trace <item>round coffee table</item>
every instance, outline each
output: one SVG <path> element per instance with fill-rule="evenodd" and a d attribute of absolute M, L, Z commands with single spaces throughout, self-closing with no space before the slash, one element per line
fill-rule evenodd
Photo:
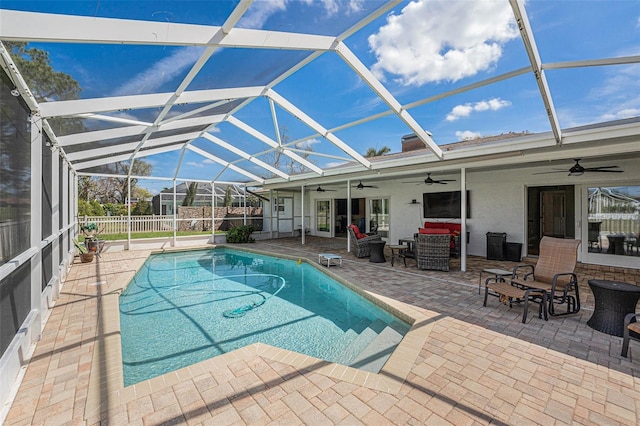
<path fill-rule="evenodd" d="M 640 298 L 640 286 L 633 285 L 628 283 L 605 280 L 588 280 L 588 283 L 594 295 L 595 302 L 594 311 L 592 317 L 588 320 L 587 325 L 596 330 L 612 335 L 622 337 L 624 332 L 624 318 L 626 314 L 635 312 L 637 303 Z"/>

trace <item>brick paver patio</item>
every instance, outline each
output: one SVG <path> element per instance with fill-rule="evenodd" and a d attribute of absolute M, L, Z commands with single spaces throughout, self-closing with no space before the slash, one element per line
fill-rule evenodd
<path fill-rule="evenodd" d="M 200 424 L 220 426 L 230 424 L 380 425 L 385 424 L 613 424 L 636 425 L 640 422 L 640 345 L 632 341 L 629 360 L 620 357 L 622 339 L 591 330 L 586 324 L 592 312 L 593 299 L 585 280 L 592 277 L 614 279 L 640 284 L 637 270 L 579 268 L 583 310 L 577 315 L 543 321 L 532 312 L 526 324 L 521 324 L 521 307 L 508 308 L 492 298 L 485 308 L 477 291 L 479 271 L 485 267 L 511 268 L 514 263 L 490 261 L 469 257 L 466 273 L 460 272 L 459 261 L 453 260 L 451 272 L 419 271 L 410 265 L 373 264 L 346 253 L 335 240 L 312 240 L 305 247 L 293 238 L 252 243 L 251 248 L 306 258 L 315 263 L 319 252 L 332 252 L 345 256 L 344 267 L 330 267 L 330 271 L 366 291 L 375 293 L 392 306 L 418 320 L 380 374 L 367 373 L 260 344 L 256 344 L 123 389 L 119 361 L 119 326 L 113 317 L 120 289 L 150 253 L 146 251 L 106 253 L 91 264 L 74 263 L 38 343 L 6 419 L 5 425 L 60 424 Z"/>

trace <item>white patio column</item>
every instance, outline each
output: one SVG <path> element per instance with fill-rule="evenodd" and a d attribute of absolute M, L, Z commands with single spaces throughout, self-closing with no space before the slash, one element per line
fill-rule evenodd
<path fill-rule="evenodd" d="M 466 226 L 467 209 L 466 184 L 466 168 L 462 168 L 461 171 L 461 235 L 460 241 L 461 271 L 464 272 L 466 271 L 466 245 L 467 241 Z"/>
<path fill-rule="evenodd" d="M 247 215 L 246 190 L 246 185 L 244 185 L 243 188 L 243 223 L 246 227 L 247 223 Z"/>
<path fill-rule="evenodd" d="M 127 177 L 127 192 L 128 196 L 127 217 L 127 250 L 131 250 L 131 181 L 130 177 Z"/>
<path fill-rule="evenodd" d="M 301 229 L 301 242 L 303 246 L 305 243 L 305 222 L 304 224 L 305 211 L 304 207 L 305 207 L 304 201 L 305 191 L 304 189 L 305 187 L 303 183 L 301 186 L 301 222 L 302 220 Z"/>
<path fill-rule="evenodd" d="M 173 238 L 172 243 L 173 247 L 175 247 L 177 242 L 177 210 L 176 183 L 176 179 L 173 179 Z"/>
<path fill-rule="evenodd" d="M 211 216 L 212 220 L 212 243 L 216 244 L 215 243 L 215 182 L 211 182 L 211 186 L 212 200 L 211 199 L 212 212 Z"/>
<path fill-rule="evenodd" d="M 273 212 L 274 206 L 273 191 L 271 188 L 269 191 L 270 206 L 269 204 L 269 216 L 268 214 L 269 220 L 269 231 L 270 235 L 269 238 L 273 240 Z M 264 209 L 263 211 L 263 218 L 264 216 Z"/>
<path fill-rule="evenodd" d="M 351 209 L 351 189 L 350 180 L 347 180 L 347 226 L 351 225 L 352 210 Z M 347 230 L 347 252 L 351 252 L 351 239 L 350 234 Z"/>
<path fill-rule="evenodd" d="M 279 209 L 277 205 L 278 203 L 279 192 L 280 191 L 276 190 L 276 212 L 276 231 L 279 238 Z"/>
<path fill-rule="evenodd" d="M 42 290 L 42 262 L 44 257 L 42 253 L 42 223 L 41 219 L 42 205 L 42 147 L 43 143 L 42 120 L 39 114 L 32 114 L 31 119 L 31 139 L 30 190 L 30 207 L 31 211 L 29 251 L 35 252 L 31 258 L 30 287 L 30 312 L 37 312 L 37 318 L 30 323 L 28 322 L 29 316 L 25 316 L 23 325 L 29 324 L 33 343 L 39 338 L 42 328 L 41 294 Z M 58 155 L 51 155 L 58 162 Z M 59 179 L 54 179 L 55 184 L 59 183 Z M 12 299 L 8 295 L 7 300 Z"/>

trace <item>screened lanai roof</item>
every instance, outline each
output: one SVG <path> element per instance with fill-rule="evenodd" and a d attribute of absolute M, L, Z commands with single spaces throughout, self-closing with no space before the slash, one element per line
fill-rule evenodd
<path fill-rule="evenodd" d="M 2 1 L 0 13 L 0 39 L 5 42 L 23 42 L 47 52 L 54 70 L 70 74 L 82 88 L 78 99 L 61 99 L 54 94 L 36 100 L 43 88 L 27 86 L 37 78 L 18 66 L 10 51 L 2 47 L 2 62 L 23 97 L 45 121 L 44 128 L 53 143 L 79 173 L 114 174 L 113 162 L 144 160 L 153 164 L 153 177 L 192 181 L 245 182 L 258 185 L 326 175 L 328 170 L 345 163 L 353 173 L 384 167 L 384 161 L 371 162 L 362 155 L 370 148 L 400 151 L 401 136 L 415 133 L 431 154 L 420 161 L 442 163 L 453 155 L 440 147 L 460 140 L 511 133 L 543 134 L 542 138 L 520 138 L 509 148 L 559 146 L 565 142 L 564 130 L 632 118 L 633 128 L 621 135 L 638 134 L 640 57 L 639 12 L 636 1 L 444 1 L 203 1 Z"/>

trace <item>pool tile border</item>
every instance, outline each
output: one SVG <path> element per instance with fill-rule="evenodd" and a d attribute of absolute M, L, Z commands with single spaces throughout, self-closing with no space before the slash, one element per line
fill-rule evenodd
<path fill-rule="evenodd" d="M 122 368 L 122 352 L 120 335 L 119 296 L 151 254 L 184 251 L 209 250 L 222 247 L 237 248 L 226 245 L 208 246 L 203 247 L 175 248 L 151 251 L 136 259 L 133 269 L 103 286 L 105 293 L 101 295 L 99 306 L 99 322 L 89 381 L 89 388 L 85 406 L 84 418 L 88 419 L 142 397 L 201 375 L 221 370 L 238 361 L 245 361 L 258 357 L 280 362 L 296 369 L 312 371 L 330 378 L 388 393 L 395 394 L 399 392 L 427 339 L 439 314 L 424 309 L 418 310 L 407 304 L 361 289 L 333 273 L 327 268 L 321 270 L 354 291 L 413 325 L 391 355 L 379 373 L 372 373 L 261 343 L 255 343 L 160 376 L 125 387 Z M 301 259 L 320 269 L 316 262 L 301 256 L 287 256 L 243 247 L 238 250 L 295 260 Z"/>

